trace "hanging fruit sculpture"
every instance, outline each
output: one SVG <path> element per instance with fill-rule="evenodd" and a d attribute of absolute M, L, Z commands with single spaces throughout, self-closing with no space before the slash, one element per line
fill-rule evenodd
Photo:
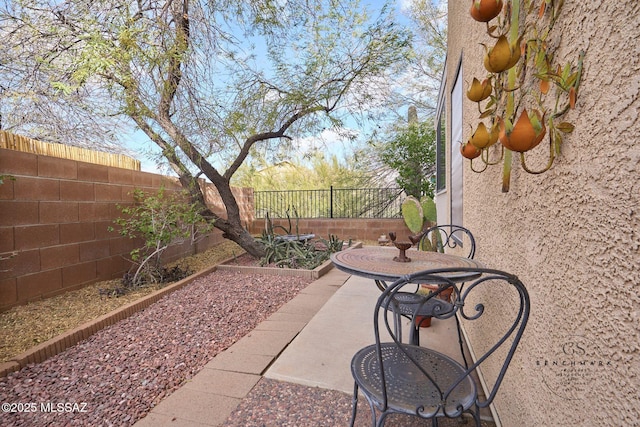
<path fill-rule="evenodd" d="M 563 120 L 563 116 L 576 106 L 576 100 L 582 74 L 584 52 L 579 53 L 575 65 L 569 62 L 562 66 L 554 62 L 554 50 L 549 47 L 558 43 L 551 43 L 552 32 L 564 4 L 563 0 L 477 0 L 471 0 L 470 14 L 473 19 L 486 25 L 488 36 L 495 41 L 482 45 L 484 49 L 484 67 L 488 74 L 481 78 L 474 77 L 467 91 L 467 98 L 478 105 L 479 120 L 467 142 L 460 147 L 462 155 L 471 160 L 471 167 L 474 172 L 481 172 L 491 165 L 503 162 L 503 192 L 509 192 L 512 152 L 519 153 L 522 166 L 526 172 L 536 174 L 542 173 L 550 169 L 561 147 L 564 135 L 572 132 L 574 128 L 572 124 Z M 549 159 L 546 165 L 533 171 L 525 162 L 525 153 L 535 148 L 544 140 L 545 136 L 549 139 Z M 474 167 L 473 160 L 479 157 L 484 165 L 479 169 Z"/>

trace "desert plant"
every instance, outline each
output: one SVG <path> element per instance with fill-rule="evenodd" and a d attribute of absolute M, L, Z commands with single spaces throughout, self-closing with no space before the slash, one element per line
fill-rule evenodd
<path fill-rule="evenodd" d="M 281 225 L 273 225 L 273 222 L 270 217 L 268 210 L 265 216 L 265 232 L 270 235 L 275 235 L 275 230 L 279 229 L 283 231 L 285 235 L 292 235 L 292 223 L 291 218 L 290 211 L 291 210 L 287 209 L 286 214 L 288 224 L 288 228 Z M 292 207 L 295 220 L 295 235 L 299 235 L 299 216 L 297 211 L 295 207 Z"/>
<path fill-rule="evenodd" d="M 287 240 L 279 239 L 276 235 L 267 233 L 265 229 L 260 239 L 265 248 L 265 256 L 260 259 L 260 266 L 272 265 L 283 268 L 308 269 L 314 269 L 328 259 L 332 253 L 342 250 L 344 242 L 334 235 L 330 235 L 328 240 L 324 239 L 320 239 L 316 242 L 304 240 Z"/>
<path fill-rule="evenodd" d="M 433 199 L 429 197 L 425 196 L 420 199 L 421 208 L 422 206 L 424 220 L 428 222 L 435 223 L 437 220 L 437 212 L 436 205 Z"/>
<path fill-rule="evenodd" d="M 412 196 L 408 196 L 403 203 L 401 208 L 404 221 L 410 231 L 416 235 L 422 232 L 426 224 L 431 223 L 435 223 L 437 219 L 436 205 L 432 198 L 424 195 L 419 201 Z"/>
<path fill-rule="evenodd" d="M 193 244 L 211 230 L 212 226 L 199 214 L 201 207 L 196 204 L 185 203 L 187 199 L 184 193 L 168 193 L 161 187 L 156 195 L 145 194 L 141 189 L 134 190 L 133 195 L 136 203 L 131 206 L 117 206 L 125 216 L 114 221 L 119 227 L 118 231 L 121 235 L 132 239 L 141 238 L 144 242 L 142 247 L 133 249 L 130 253 L 130 258 L 136 268 L 133 274 L 126 275 L 124 281 L 125 285 L 135 288 L 147 283 L 156 283 L 166 281 L 167 275 L 175 279 L 176 271 L 172 272 L 162 268 L 161 257 L 164 251 L 171 245 L 182 243 L 188 240 Z M 114 227 L 110 227 L 110 231 L 114 231 Z"/>
<path fill-rule="evenodd" d="M 411 232 L 415 234 L 419 233 L 422 229 L 424 224 L 424 214 L 420 203 L 414 196 L 408 196 L 402 204 L 401 209 L 402 215 L 405 223 Z"/>

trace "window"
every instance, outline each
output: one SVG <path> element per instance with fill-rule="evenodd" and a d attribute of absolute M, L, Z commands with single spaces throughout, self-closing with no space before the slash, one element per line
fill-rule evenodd
<path fill-rule="evenodd" d="M 440 192 L 446 189 L 447 182 L 446 177 L 446 102 L 446 98 L 442 96 L 438 107 L 436 131 L 436 193 Z"/>
<path fill-rule="evenodd" d="M 451 217 L 451 223 L 457 225 L 463 225 L 463 159 L 459 148 L 462 141 L 463 133 L 463 116 L 462 112 L 463 104 L 462 75 L 462 68 L 460 65 L 451 94 L 451 139 L 450 143 L 451 157 L 450 199 L 451 207 L 450 213 Z"/>

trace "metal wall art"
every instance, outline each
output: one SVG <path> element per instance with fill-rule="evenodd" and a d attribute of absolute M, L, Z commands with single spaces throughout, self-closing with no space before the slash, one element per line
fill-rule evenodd
<path fill-rule="evenodd" d="M 480 78 L 474 77 L 467 90 L 467 99 L 478 104 L 479 118 L 468 141 L 460 147 L 462 155 L 471 160 L 471 167 L 474 172 L 482 172 L 492 165 L 503 163 L 503 192 L 509 191 L 511 169 L 513 153 L 519 153 L 522 168 L 528 173 L 539 174 L 549 170 L 560 151 L 564 136 L 574 131 L 574 125 L 564 119 L 567 112 L 575 108 L 582 72 L 585 52 L 580 52 L 576 60 L 560 64 L 555 57 L 561 37 L 553 32 L 565 0 L 472 0 L 470 14 L 473 19 L 486 25 L 486 33 L 493 42 L 481 44 L 485 50 L 484 64 L 487 74 Z M 533 168 L 525 162 L 525 155 L 544 140 L 546 135 L 549 142 L 549 158 L 545 165 Z"/>

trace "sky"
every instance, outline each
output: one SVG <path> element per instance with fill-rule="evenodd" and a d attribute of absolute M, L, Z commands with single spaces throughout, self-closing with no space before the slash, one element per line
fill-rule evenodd
<path fill-rule="evenodd" d="M 154 157 L 159 157 L 160 150 L 141 130 L 136 132 L 123 136 L 123 141 L 127 149 L 133 152 L 135 157 L 141 161 L 141 169 L 148 172 L 166 174 L 172 173 L 167 166 L 161 166 L 157 164 L 155 160 L 149 158 L 149 152 L 153 153 Z M 353 143 L 333 130 L 325 130 L 321 134 L 311 137 L 302 138 L 295 141 L 298 145 L 298 152 L 304 152 L 314 149 L 320 149 L 329 155 L 336 154 L 339 158 L 350 153 L 353 148 Z M 409 23 L 408 19 L 404 13 L 411 4 L 412 0 L 395 0 L 395 15 L 399 22 L 404 23 Z M 378 0 L 363 0 L 363 4 L 378 9 L 383 5 L 384 1 Z M 355 122 L 350 125 L 353 131 L 357 132 Z"/>

